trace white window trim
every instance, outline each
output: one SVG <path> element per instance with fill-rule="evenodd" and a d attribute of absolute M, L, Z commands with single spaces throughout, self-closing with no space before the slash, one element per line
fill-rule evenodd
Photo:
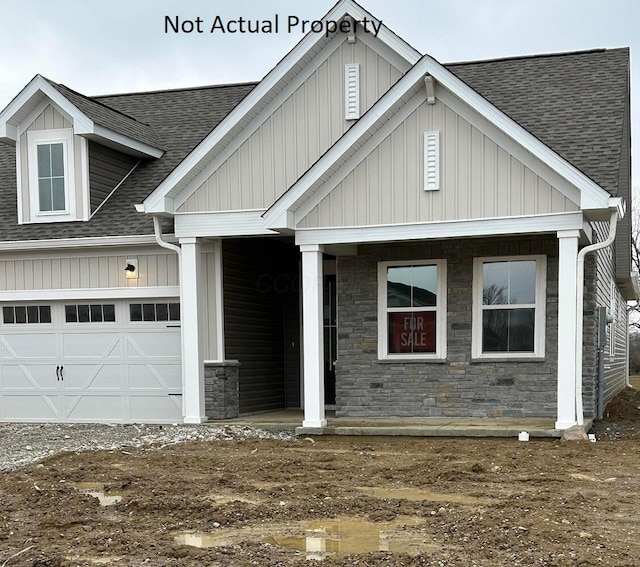
<path fill-rule="evenodd" d="M 517 256 L 478 257 L 473 259 L 473 300 L 472 323 L 472 359 L 529 359 L 534 358 L 543 359 L 545 355 L 546 307 L 546 255 L 524 255 Z M 482 294 L 483 290 L 482 267 L 485 262 L 508 261 L 523 261 L 526 260 L 536 260 L 536 281 L 535 292 L 536 302 L 532 305 L 535 309 L 534 352 L 500 352 L 482 353 L 482 329 L 483 311 Z"/>
<path fill-rule="evenodd" d="M 404 361 L 411 360 L 426 360 L 445 361 L 447 353 L 447 332 L 446 325 L 447 307 L 446 260 L 411 260 L 379 262 L 378 267 L 378 360 L 387 360 Z M 434 264 L 437 268 L 437 294 L 436 317 L 436 353 L 388 353 L 387 292 L 387 268 L 391 266 L 424 266 Z"/>
<path fill-rule="evenodd" d="M 58 129 L 60 130 L 32 131 L 27 131 L 28 153 L 28 175 L 30 214 L 30 222 L 33 223 L 73 221 L 77 220 L 76 214 L 74 146 L 73 129 Z M 40 211 L 39 200 L 37 158 L 37 146 L 43 144 L 51 144 L 54 143 L 63 143 L 64 169 L 64 180 L 65 202 L 66 207 L 64 211 Z"/>

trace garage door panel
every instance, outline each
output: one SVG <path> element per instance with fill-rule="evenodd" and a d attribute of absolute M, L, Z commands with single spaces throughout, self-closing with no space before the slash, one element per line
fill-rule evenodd
<path fill-rule="evenodd" d="M 51 302 L 51 323 L 41 324 L 9 325 L 0 321 L 0 420 L 22 421 L 117 422 L 182 422 L 182 395 L 181 341 L 180 328 L 169 327 L 163 322 L 130 322 L 127 316 L 129 309 L 127 300 L 111 300 L 115 304 L 116 321 L 66 322 L 64 302 Z M 64 379 L 58 379 L 56 369 L 61 367 Z"/>
<path fill-rule="evenodd" d="M 123 395 L 104 395 L 106 394 L 94 395 L 86 394 L 74 396 L 70 395 L 65 395 L 65 402 L 64 411 L 66 420 L 78 422 L 81 421 L 91 422 L 100 421 L 124 421 L 125 419 Z"/>
<path fill-rule="evenodd" d="M 67 364 L 64 368 L 64 391 L 83 390 L 122 390 L 124 386 L 123 364 L 75 364 Z"/>
<path fill-rule="evenodd" d="M 5 364 L 2 368 L 2 390 L 20 389 L 25 390 L 57 390 L 60 386 L 55 373 L 55 367 L 51 364 Z"/>
<path fill-rule="evenodd" d="M 129 399 L 129 409 L 131 421 L 148 421 L 155 422 L 159 421 L 168 422 L 175 422 L 182 421 L 182 395 L 138 396 L 132 395 Z"/>
<path fill-rule="evenodd" d="M 85 333 L 64 333 L 62 340 L 62 357 L 66 359 L 69 358 L 118 358 L 122 356 L 121 336 L 118 332 L 106 333 L 98 333 L 87 330 Z"/>
<path fill-rule="evenodd" d="M 2 419 L 14 421 L 58 421 L 61 417 L 59 406 L 61 396 L 53 395 L 54 396 L 42 395 L 37 396 L 29 395 L 20 395 L 4 394 L 2 397 Z"/>
<path fill-rule="evenodd" d="M 43 333 L 33 334 L 29 333 L 9 334 L 5 332 L 0 339 L 2 346 L 2 359 L 8 359 L 15 358 L 32 360 L 35 358 L 50 359 L 55 360 L 58 355 L 57 335 L 54 333 Z"/>
<path fill-rule="evenodd" d="M 159 390 L 176 389 L 180 392 L 180 382 L 176 388 L 175 381 L 173 385 L 169 385 L 159 370 L 162 371 L 162 367 L 155 368 L 151 365 L 147 364 L 129 364 L 129 390 Z"/>
<path fill-rule="evenodd" d="M 181 353 L 180 337 L 179 333 L 174 332 L 169 332 L 165 331 L 152 331 L 132 333 L 128 335 L 128 343 L 127 356 L 133 358 L 142 357 L 162 360 L 168 358 L 180 357 Z"/>

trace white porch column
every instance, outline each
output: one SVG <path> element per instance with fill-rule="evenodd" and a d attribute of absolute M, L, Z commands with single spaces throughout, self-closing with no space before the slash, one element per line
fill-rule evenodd
<path fill-rule="evenodd" d="M 302 254 L 302 298 L 303 320 L 303 355 L 304 393 L 304 412 L 303 427 L 317 428 L 326 426 L 324 403 L 324 370 L 323 359 L 324 355 L 323 334 L 323 247 L 316 245 L 302 245 L 300 249 Z"/>
<path fill-rule="evenodd" d="M 201 246 L 199 239 L 190 237 L 179 239 L 182 250 L 180 272 L 181 304 L 182 367 L 183 393 L 183 414 L 185 423 L 201 423 L 206 421 L 204 389 L 203 329 L 202 300 L 202 281 L 203 276 L 202 269 Z"/>
<path fill-rule="evenodd" d="M 576 348 L 582 350 L 582 337 L 576 337 L 577 299 L 577 286 L 584 283 L 577 281 L 577 264 L 578 246 L 580 234 L 578 230 L 567 230 L 557 232 L 559 248 L 558 299 L 558 365 L 557 388 L 557 420 L 555 425 L 556 429 L 565 429 L 576 425 L 576 379 L 582 379 L 576 376 Z"/>

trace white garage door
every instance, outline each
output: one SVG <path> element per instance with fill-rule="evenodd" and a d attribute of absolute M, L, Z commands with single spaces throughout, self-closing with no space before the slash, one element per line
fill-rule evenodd
<path fill-rule="evenodd" d="M 0 421 L 124 422 L 182 422 L 182 406 L 179 305 L 178 300 L 126 300 L 92 302 L 82 301 L 3 305 L 0 315 Z"/>

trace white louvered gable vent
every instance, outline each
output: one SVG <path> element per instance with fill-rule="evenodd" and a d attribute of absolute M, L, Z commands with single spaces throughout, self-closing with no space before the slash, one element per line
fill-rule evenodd
<path fill-rule="evenodd" d="M 356 64 L 345 64 L 345 119 L 348 120 L 358 119 L 360 116 L 360 92 L 359 69 L 359 64 L 355 63 Z"/>
<path fill-rule="evenodd" d="M 424 137 L 424 191 L 438 190 L 440 188 L 439 167 L 439 131 L 433 131 L 431 132 L 425 132 Z"/>

